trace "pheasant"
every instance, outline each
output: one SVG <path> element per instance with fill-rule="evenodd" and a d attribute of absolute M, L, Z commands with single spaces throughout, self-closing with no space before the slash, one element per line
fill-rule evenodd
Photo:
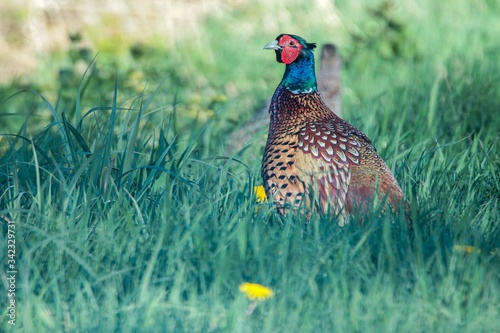
<path fill-rule="evenodd" d="M 267 196 L 273 199 L 278 211 L 285 216 L 288 211 L 303 207 L 309 214 L 315 210 L 321 213 L 338 215 L 340 225 L 346 224 L 348 215 L 366 211 L 375 200 L 384 201 L 394 209 L 402 199 L 402 191 L 390 170 L 378 154 L 370 139 L 358 129 L 342 119 L 328 108 L 318 90 L 314 66 L 314 53 L 315 43 L 309 43 L 299 36 L 287 34 L 281 34 L 273 41 L 267 44 L 264 49 L 275 50 L 277 62 L 286 64 L 285 73 L 272 98 L 269 109 L 270 117 L 269 133 L 262 161 L 262 175 Z"/>

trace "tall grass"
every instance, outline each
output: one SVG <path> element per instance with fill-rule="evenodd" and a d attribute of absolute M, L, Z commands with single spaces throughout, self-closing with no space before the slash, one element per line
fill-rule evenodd
<path fill-rule="evenodd" d="M 3 230 L 1 238 L 7 239 L 7 221 L 16 222 L 16 327 L 7 324 L 7 307 L 1 302 L 3 331 L 83 332 L 87 331 L 158 332 L 494 332 L 500 325 L 500 257 L 499 100 L 498 84 L 500 77 L 493 51 L 499 46 L 486 37 L 484 44 L 470 24 L 489 37 L 499 30 L 494 23 L 494 2 L 460 3 L 453 12 L 458 15 L 475 14 L 465 26 L 451 26 L 450 16 L 433 14 L 435 9 L 450 6 L 425 2 L 404 4 L 415 9 L 415 20 L 396 31 L 389 20 L 409 16 L 366 11 L 360 2 L 339 3 L 336 7 L 342 22 L 362 34 L 341 28 L 344 57 L 344 103 L 346 118 L 366 132 L 395 173 L 410 204 L 414 228 L 410 231 L 401 219 L 372 213 L 363 225 L 352 223 L 340 228 L 333 219 L 313 215 L 307 224 L 303 216 L 278 217 L 270 203 L 258 203 L 252 189 L 260 183 L 261 146 L 256 141 L 229 157 L 224 152 L 226 134 L 254 111 L 278 82 L 282 68 L 269 53 L 248 57 L 281 31 L 268 30 L 294 28 L 311 41 L 322 32 L 319 18 L 299 19 L 319 9 L 292 3 L 288 6 L 254 1 L 250 7 L 241 6 L 207 22 L 205 39 L 188 40 L 173 53 L 166 53 L 167 75 L 151 74 L 151 82 L 140 91 L 127 88 L 130 72 L 100 67 L 99 62 L 73 84 L 62 86 L 56 103 L 46 94 L 25 90 L 3 101 L 0 108 L 23 114 L 29 104 L 47 119 L 41 128 L 27 118 L 19 130 L 1 134 L 0 183 L 0 213 Z M 275 295 L 254 307 L 237 288 L 244 280 L 272 287 Z M 278 14 L 273 29 L 263 25 L 263 32 L 228 28 L 254 24 L 263 12 Z M 356 13 L 377 23 L 384 32 L 367 38 Z M 439 26 L 444 40 L 436 36 L 432 26 Z M 473 24 L 480 19 L 493 25 L 481 27 Z M 335 41 L 333 33 L 316 41 Z M 178 57 L 185 57 L 184 67 L 179 67 Z M 389 44 L 393 53 L 386 53 L 384 42 Z M 6 256 L 1 255 L 2 267 L 6 267 Z"/>

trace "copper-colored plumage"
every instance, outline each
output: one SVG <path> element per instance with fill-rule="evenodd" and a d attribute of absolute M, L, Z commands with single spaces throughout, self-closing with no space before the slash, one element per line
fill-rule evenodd
<path fill-rule="evenodd" d="M 326 106 L 317 90 L 302 92 L 292 91 L 286 87 L 285 77 L 276 90 L 270 105 L 270 128 L 262 164 L 262 175 L 268 197 L 273 198 L 279 211 L 285 215 L 290 208 L 303 207 L 309 212 L 316 210 L 322 213 L 339 214 L 341 225 L 346 221 L 347 214 L 367 210 L 375 200 L 386 199 L 388 204 L 394 208 L 402 199 L 402 192 L 396 180 L 389 169 L 380 157 L 368 137 L 355 127 L 340 118 Z M 272 46 L 279 51 L 276 41 Z"/>

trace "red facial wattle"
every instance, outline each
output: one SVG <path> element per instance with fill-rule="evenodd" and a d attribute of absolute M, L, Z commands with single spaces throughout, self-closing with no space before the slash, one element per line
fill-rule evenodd
<path fill-rule="evenodd" d="M 283 35 L 277 43 L 282 47 L 281 56 L 281 61 L 286 64 L 290 64 L 296 60 L 301 50 L 302 46 L 297 40 L 292 37 L 288 35 Z"/>

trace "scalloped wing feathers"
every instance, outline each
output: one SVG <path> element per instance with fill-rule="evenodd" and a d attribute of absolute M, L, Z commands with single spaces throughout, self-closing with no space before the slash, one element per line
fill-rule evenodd
<path fill-rule="evenodd" d="M 310 212 L 315 206 L 320 212 L 340 214 L 340 223 L 344 224 L 346 213 L 366 208 L 368 203 L 372 201 L 377 188 L 383 194 L 390 193 L 387 200 L 392 205 L 402 198 L 402 194 L 397 182 L 384 162 L 378 155 L 369 138 L 358 129 L 335 115 L 322 101 L 319 93 L 294 94 L 284 88 L 278 87 L 270 106 L 271 119 L 270 130 L 263 158 L 262 174 L 268 196 L 273 197 L 279 211 L 285 215 L 290 207 L 298 207 L 302 205 Z"/>

